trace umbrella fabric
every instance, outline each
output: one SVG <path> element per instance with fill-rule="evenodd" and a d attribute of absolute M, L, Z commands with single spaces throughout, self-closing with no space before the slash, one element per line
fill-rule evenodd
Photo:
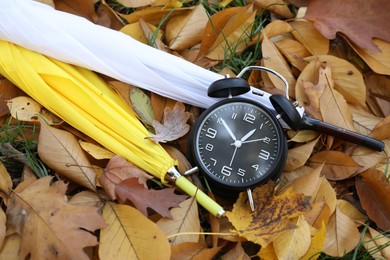
<path fill-rule="evenodd" d="M 137 118 L 135 114 L 109 86 L 94 73 L 86 69 L 64 63 L 5 41 L 0 41 L 0 73 L 45 107 L 77 129 L 86 134 L 113 152 L 126 158 L 140 168 L 163 180 L 166 173 L 176 163 L 161 146 L 144 137 L 151 136 Z"/>
<path fill-rule="evenodd" d="M 207 88 L 213 82 L 223 77 L 221 75 L 202 68 L 180 58 L 145 45 L 120 32 L 97 25 L 81 17 L 56 10 L 42 3 L 29 0 L 0 0 L 0 39 L 8 41 L 53 58 L 98 72 L 116 79 L 182 102 L 205 108 L 215 103 L 219 99 L 207 97 Z M 259 101 L 264 105 L 273 110 L 268 93 L 263 92 L 261 96 L 249 93 L 241 96 Z"/>

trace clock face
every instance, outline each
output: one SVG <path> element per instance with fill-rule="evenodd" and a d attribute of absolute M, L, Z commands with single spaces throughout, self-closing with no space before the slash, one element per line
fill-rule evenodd
<path fill-rule="evenodd" d="M 220 102 L 210 108 L 199 118 L 195 127 L 192 142 L 192 154 L 197 164 L 205 174 L 215 182 L 238 190 L 242 190 L 259 183 L 275 174 L 279 175 L 284 166 L 286 153 L 286 140 L 281 127 L 272 113 L 267 109 L 250 100 L 238 99 L 228 99 Z"/>

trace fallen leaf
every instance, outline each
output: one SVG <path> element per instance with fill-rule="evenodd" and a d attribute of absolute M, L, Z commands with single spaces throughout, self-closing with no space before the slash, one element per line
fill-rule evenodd
<path fill-rule="evenodd" d="M 251 258 L 245 252 L 240 241 L 237 243 L 236 243 L 235 247 L 227 252 L 226 254 L 222 255 L 221 259 L 224 260 L 234 259 L 237 260 L 250 260 Z"/>
<path fill-rule="evenodd" d="M 345 200 L 338 200 L 337 203 L 338 208 L 340 209 L 342 213 L 349 217 L 357 223 L 364 223 L 368 220 L 367 216 L 362 213 L 355 207 L 349 202 Z"/>
<path fill-rule="evenodd" d="M 300 258 L 302 260 L 307 260 L 314 259 L 321 254 L 322 249 L 325 242 L 326 236 L 326 225 L 322 222 L 321 228 L 317 230 L 314 229 L 310 232 L 311 236 L 311 243 L 305 255 Z"/>
<path fill-rule="evenodd" d="M 31 122 L 32 121 L 37 121 L 39 116 L 42 109 L 42 106 L 37 102 L 31 98 L 27 96 L 20 96 L 14 98 L 10 100 L 8 100 L 7 105 L 12 116 L 18 120 Z"/>
<path fill-rule="evenodd" d="M 95 12 L 94 5 L 94 1 L 92 0 L 53 0 L 54 3 L 57 10 L 59 10 L 73 14 L 84 17 L 85 18 L 93 22 L 96 22 L 98 18 Z"/>
<path fill-rule="evenodd" d="M 6 215 L 1 207 L 0 212 L 0 249 L 2 248 L 3 244 L 6 234 L 6 224 L 7 218 L 6 220 Z"/>
<path fill-rule="evenodd" d="M 339 257 L 343 256 L 355 248 L 359 242 L 360 234 L 354 222 L 349 217 L 342 213 L 337 206 L 336 209 L 329 221 L 326 228 L 326 238 L 325 243 L 323 248 L 323 252 L 331 256 Z"/>
<path fill-rule="evenodd" d="M 291 32 L 293 29 L 289 23 L 285 21 L 281 20 L 273 20 L 265 26 L 260 37 L 262 38 L 260 38 L 262 41 L 264 36 L 263 33 L 269 37 L 267 38 L 272 38 L 276 36 L 283 35 Z"/>
<path fill-rule="evenodd" d="M 390 33 L 387 27 L 388 23 L 388 12 L 390 4 L 387 0 L 376 0 L 372 1 L 360 0 L 346 0 L 342 1 L 332 0 L 317 0 L 309 2 L 305 17 L 306 18 L 313 21 L 316 28 L 328 39 L 334 39 L 338 31 L 345 35 L 360 47 L 378 52 L 377 46 L 372 41 L 373 38 L 379 38 L 386 41 L 390 41 Z"/>
<path fill-rule="evenodd" d="M 175 245 L 180 244 L 186 242 L 199 242 L 199 234 L 195 234 L 201 231 L 200 220 L 199 221 L 197 202 L 192 198 L 188 198 L 188 199 L 180 203 L 179 207 L 173 208 L 170 211 L 172 218 L 162 218 L 156 223 L 162 230 L 167 237 L 173 236 L 169 239 L 171 245 Z"/>
<path fill-rule="evenodd" d="M 20 236 L 21 240 L 19 255 L 20 258 L 24 259 L 29 256 L 32 259 L 89 259 L 83 249 L 86 247 L 94 246 L 98 244 L 97 238 L 92 234 L 95 230 L 105 227 L 104 221 L 98 213 L 96 208 L 88 206 L 78 206 L 67 203 L 64 198 L 67 186 L 63 181 L 57 181 L 50 185 L 52 179 L 51 175 L 37 180 L 24 189 L 20 192 L 16 191 L 10 196 L 7 212 L 7 225 L 15 229 Z"/>
<path fill-rule="evenodd" d="M 185 107 L 181 102 L 177 102 L 173 109 L 166 107 L 164 110 L 164 115 L 163 124 L 162 124 L 156 120 L 153 121 L 153 126 L 155 129 L 156 134 L 151 134 L 150 140 L 151 139 L 157 143 L 161 142 L 163 143 L 175 140 L 183 136 L 188 132 L 190 128 L 186 123 L 191 114 L 185 111 Z"/>
<path fill-rule="evenodd" d="M 14 85 L 8 80 L 4 78 L 0 78 L 0 117 L 7 115 L 9 112 L 8 106 L 7 105 L 7 101 L 19 96 L 22 96 L 24 93 L 18 88 Z"/>
<path fill-rule="evenodd" d="M 8 198 L 11 192 L 11 190 L 13 186 L 13 182 L 10 175 L 7 170 L 5 166 L 0 162 L 0 196 L 6 204 Z"/>
<path fill-rule="evenodd" d="M 259 1 L 254 1 L 255 6 L 261 10 L 266 9 L 281 16 L 285 18 L 293 18 L 292 13 L 289 8 L 287 4 L 282 0 L 263 0 L 261 1 L 257 0 Z"/>
<path fill-rule="evenodd" d="M 303 86 L 304 94 L 306 95 L 307 99 L 308 105 L 305 105 L 305 109 L 309 115 L 315 118 L 322 120 L 322 115 L 320 109 L 320 99 L 323 93 L 326 86 L 327 85 L 323 83 L 319 83 L 315 85 L 313 83 L 304 81 L 302 85 Z"/>
<path fill-rule="evenodd" d="M 389 115 L 381 121 L 375 126 L 369 136 L 378 140 L 383 140 L 389 138 L 390 138 L 390 133 L 389 129 L 390 125 L 390 115 Z"/>
<path fill-rule="evenodd" d="M 163 36 L 162 31 L 161 34 L 159 29 L 157 32 L 157 26 L 155 30 L 153 25 L 149 24 L 146 22 L 141 18 L 139 20 L 139 24 L 141 29 L 143 33 L 147 38 L 147 44 L 153 47 L 162 51 L 167 52 L 169 53 L 170 51 L 162 40 Z"/>
<path fill-rule="evenodd" d="M 117 204 L 112 202 L 107 202 L 103 209 L 103 218 L 108 226 L 100 231 L 99 255 L 100 259 L 170 259 L 171 251 L 169 243 L 162 231 L 157 226 L 157 225 L 147 218 L 137 210 L 130 206 Z"/>
<path fill-rule="evenodd" d="M 313 151 L 313 150 L 319 139 L 320 138 L 318 138 L 314 140 L 302 145 L 292 148 L 288 150 L 288 155 L 285 168 L 284 170 L 287 171 L 291 171 L 298 168 L 302 166 L 306 163 Z"/>
<path fill-rule="evenodd" d="M 329 40 L 322 36 L 320 32 L 315 28 L 312 22 L 299 19 L 295 19 L 297 20 L 293 20 L 288 24 L 293 28 L 292 33 L 295 38 L 314 56 L 319 55 L 324 55 L 328 54 L 329 48 Z"/>
<path fill-rule="evenodd" d="M 83 141 L 79 141 L 81 148 L 94 158 L 98 160 L 106 159 L 110 159 L 115 156 L 115 154 L 99 145 L 92 143 Z"/>
<path fill-rule="evenodd" d="M 194 7 L 194 9 L 188 12 L 174 17 L 169 20 L 166 26 L 166 39 L 168 43 L 169 48 L 173 50 L 182 50 L 193 46 L 201 41 L 203 31 L 208 21 L 207 13 L 202 4 L 199 4 Z"/>
<path fill-rule="evenodd" d="M 320 177 L 320 184 L 316 195 L 312 197 L 312 201 L 313 203 L 326 201 L 325 202 L 329 208 L 330 215 L 333 213 L 337 205 L 337 199 L 335 191 L 329 182 L 325 177 Z"/>
<path fill-rule="evenodd" d="M 316 165 L 320 164 L 324 164 L 322 174 L 324 174 L 328 180 L 342 180 L 350 177 L 357 173 L 357 172 L 362 166 L 354 161 L 352 157 L 344 153 L 337 151 L 330 151 L 324 151 L 314 154 L 310 159 L 310 163 Z"/>
<path fill-rule="evenodd" d="M 97 193 L 93 192 L 89 190 L 85 190 L 78 193 L 71 197 L 68 202 L 73 205 L 86 205 L 94 207 L 100 209 L 102 208 L 103 204 L 102 200 Z"/>
<path fill-rule="evenodd" d="M 273 244 L 276 254 L 279 259 L 299 259 L 306 253 L 309 248 L 311 243 L 310 228 L 302 215 L 299 215 L 296 223 L 296 227 L 294 229 L 290 229 L 283 232 L 275 239 L 273 240 Z"/>
<path fill-rule="evenodd" d="M 120 30 L 122 32 L 130 36 L 136 40 L 145 44 L 149 44 L 151 39 L 150 37 L 153 35 L 145 35 L 144 30 L 142 30 L 139 20 L 137 22 L 123 26 Z M 150 28 L 151 31 L 154 32 L 157 30 L 157 27 L 151 24 L 147 24 Z M 161 39 L 163 35 L 163 33 L 160 29 L 157 33 L 157 39 Z"/>
<path fill-rule="evenodd" d="M 319 166 L 308 173 L 291 180 L 280 188 L 277 193 L 282 193 L 288 189 L 291 188 L 295 191 L 303 194 L 306 196 L 314 196 L 318 190 L 319 183 L 320 179 L 320 174 L 322 170 L 322 166 Z"/>
<path fill-rule="evenodd" d="M 273 245 L 273 243 L 269 243 L 267 246 L 263 247 L 260 248 L 260 250 L 257 255 L 258 257 L 259 255 L 260 259 L 274 260 L 278 260 L 278 256 L 277 258 Z"/>
<path fill-rule="evenodd" d="M 209 259 L 213 259 L 213 258 L 221 249 L 221 247 L 217 247 L 209 248 L 203 243 L 184 242 L 186 243 L 179 244 L 172 247 L 172 255 L 171 260 L 188 260 L 192 259 L 196 260 Z"/>
<path fill-rule="evenodd" d="M 142 184 L 145 188 L 147 187 L 146 182 L 153 177 L 147 174 L 142 170 L 132 164 L 124 158 L 118 155 L 116 155 L 110 159 L 105 169 L 103 174 L 99 177 L 99 181 L 102 186 L 111 199 L 113 200 L 117 199 L 117 194 L 116 196 L 115 190 L 116 185 L 127 179 L 132 178 L 138 178 L 138 183 Z"/>
<path fill-rule="evenodd" d="M 310 54 L 307 50 L 302 44 L 297 41 L 287 38 L 274 42 L 278 49 L 287 59 L 291 65 L 295 67 L 299 70 L 302 71 L 308 63 L 304 58 L 305 58 L 311 55 Z"/>
<path fill-rule="evenodd" d="M 105 0 L 102 0 L 96 11 L 98 18 L 97 24 L 102 25 L 102 26 L 116 30 L 120 30 L 125 24 L 113 9 L 109 6 Z"/>
<path fill-rule="evenodd" d="M 384 230 L 390 230 L 390 198 L 388 195 L 390 191 L 390 185 L 388 180 L 385 175 L 381 172 L 372 168 L 370 168 L 356 177 L 356 184 L 355 184 L 360 201 L 362 206 L 365 210 L 369 218 L 375 222 L 380 229 Z"/>
<path fill-rule="evenodd" d="M 372 240 L 376 246 L 374 251 L 375 251 L 379 249 L 380 255 L 383 256 L 384 259 L 390 259 L 390 249 L 389 245 L 390 243 L 390 239 L 387 235 L 383 234 L 380 233 L 372 228 L 368 227 L 369 232 L 371 236 Z"/>
<path fill-rule="evenodd" d="M 20 236 L 16 233 L 6 237 L 2 246 L 0 249 L 0 259 L 15 260 L 20 259 L 19 256 L 20 240 Z"/>
<path fill-rule="evenodd" d="M 281 194 L 274 195 L 274 183 L 270 182 L 253 190 L 253 195 L 255 210 L 254 212 L 251 211 L 248 204 L 245 192 L 242 192 L 234 205 L 231 212 L 226 212 L 226 215 L 240 235 L 248 240 L 263 246 L 267 245 L 271 242 L 280 234 L 286 230 L 295 228 L 295 225 L 290 222 L 289 220 L 308 210 L 310 206 L 309 203 L 308 198 L 289 189 Z"/>
<path fill-rule="evenodd" d="M 158 26 L 163 18 L 174 17 L 174 16 L 184 12 L 186 12 L 191 9 L 189 8 L 166 8 L 162 9 L 162 8 L 161 8 L 150 7 L 143 9 L 136 12 L 133 12 L 127 15 L 125 15 L 121 14 L 121 18 L 122 17 L 130 24 L 138 22 L 141 17 L 145 22 L 146 22 L 155 26 Z"/>
<path fill-rule="evenodd" d="M 264 65 L 266 67 L 272 69 L 276 71 L 284 77 L 287 81 L 289 86 L 288 95 L 294 97 L 295 93 L 294 87 L 296 83 L 295 77 L 293 75 L 290 68 L 282 55 L 278 50 L 273 42 L 263 33 L 264 38 L 261 46 Z M 283 81 L 279 78 L 274 75 L 269 74 L 270 79 L 275 87 L 284 92 L 286 92 L 286 87 Z"/>
<path fill-rule="evenodd" d="M 162 216 L 165 217 L 172 218 L 172 214 L 168 210 L 173 207 L 178 207 L 180 203 L 188 197 L 185 195 L 176 195 L 174 192 L 174 188 L 167 188 L 160 190 L 146 189 L 143 185 L 139 183 L 137 178 L 130 178 L 125 180 L 120 183 L 115 185 L 115 192 L 118 198 L 123 202 L 130 201 L 139 210 L 147 217 L 147 208 L 151 208 Z"/>
<path fill-rule="evenodd" d="M 152 125 L 153 121 L 155 120 L 154 113 L 151 103 L 150 98 L 140 89 L 136 87 L 132 87 L 129 94 L 131 103 L 134 110 L 137 114 L 141 121 L 148 125 Z"/>
<path fill-rule="evenodd" d="M 67 131 L 57 129 L 48 125 L 41 120 L 40 119 L 41 125 L 38 144 L 38 153 L 41 159 L 52 169 L 62 176 L 80 185 L 92 190 L 96 190 L 96 186 L 95 182 L 96 174 L 79 144 L 76 138 L 72 134 Z"/>
<path fill-rule="evenodd" d="M 151 5 L 156 1 L 153 0 L 117 0 L 118 2 L 127 7 L 137 8 L 139 7 L 143 7 Z"/>

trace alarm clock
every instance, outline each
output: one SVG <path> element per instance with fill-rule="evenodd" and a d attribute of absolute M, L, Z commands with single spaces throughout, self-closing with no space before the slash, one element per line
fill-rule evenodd
<path fill-rule="evenodd" d="M 211 83 L 207 94 L 212 97 L 224 97 L 226 98 L 216 103 L 203 112 L 192 127 L 189 137 L 189 150 L 193 163 L 198 166 L 199 171 L 205 176 L 214 193 L 226 196 L 234 196 L 243 191 L 248 191 L 249 202 L 252 202 L 251 189 L 269 180 L 277 180 L 284 168 L 288 153 L 286 135 L 278 118 L 282 118 L 292 129 L 298 129 L 302 120 L 292 103 L 283 95 L 271 95 L 270 100 L 277 114 L 259 102 L 238 96 L 251 90 L 248 82 L 240 77 L 232 78 L 228 77 Z M 256 67 L 255 69 L 265 69 L 277 76 L 282 77 L 275 72 L 263 67 Z M 288 90 L 288 84 L 285 89 Z"/>

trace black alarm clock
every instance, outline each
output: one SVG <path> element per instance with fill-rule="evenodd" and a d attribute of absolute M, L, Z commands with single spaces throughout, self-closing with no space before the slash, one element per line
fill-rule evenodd
<path fill-rule="evenodd" d="M 196 121 L 191 130 L 189 144 L 190 154 L 193 161 L 200 171 L 207 179 L 214 193 L 227 196 L 236 196 L 239 192 L 247 190 L 251 202 L 251 188 L 270 180 L 277 180 L 284 168 L 288 153 L 286 136 L 279 120 L 280 116 L 294 129 L 298 129 L 302 119 L 291 102 L 284 95 L 271 95 L 270 100 L 278 114 L 276 114 L 265 106 L 253 100 L 240 97 L 234 97 L 249 91 L 250 87 L 247 81 L 240 77 L 232 78 L 228 77 L 211 83 L 207 94 L 212 97 L 227 97 L 206 109 Z M 257 70 L 265 67 L 256 67 Z"/>

